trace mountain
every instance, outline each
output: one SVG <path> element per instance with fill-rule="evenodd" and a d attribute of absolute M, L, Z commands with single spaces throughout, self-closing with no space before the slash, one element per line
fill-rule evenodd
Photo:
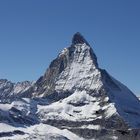
<path fill-rule="evenodd" d="M 98 64 L 96 55 L 91 47 L 84 37 L 80 33 L 76 33 L 73 37 L 70 47 L 63 49 L 59 54 L 55 60 L 53 60 L 43 76 L 42 76 L 34 83 L 27 82 L 26 84 L 13 84 L 6 80 L 2 80 L 0 87 L 0 96 L 1 100 L 0 107 L 0 117 L 1 125 L 10 128 L 9 130 L 0 132 L 0 137 L 4 138 L 6 135 L 14 139 L 17 135 L 21 135 L 20 138 L 25 139 L 63 139 L 68 140 L 79 139 L 88 140 L 86 139 L 107 140 L 121 140 L 125 139 L 130 140 L 140 140 L 140 102 L 136 96 L 125 86 L 114 78 L 105 70 L 100 68 Z M 53 132 L 49 132 L 52 128 Z"/>
<path fill-rule="evenodd" d="M 6 80 L 8 79 L 0 79 L 0 99 L 3 99 L 13 97 L 19 96 L 24 92 L 28 90 L 31 86 L 32 84 L 33 86 L 33 82 L 25 81 L 24 82 L 12 83 L 13 82 Z"/>

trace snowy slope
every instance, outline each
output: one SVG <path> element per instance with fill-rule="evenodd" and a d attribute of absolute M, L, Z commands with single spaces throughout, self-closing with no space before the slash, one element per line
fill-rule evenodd
<path fill-rule="evenodd" d="M 17 140 L 36 139 L 36 140 L 41 139 L 47 140 L 56 139 L 66 140 L 71 139 L 71 140 L 76 139 L 82 140 L 82 139 L 71 132 L 67 130 L 61 130 L 55 127 L 48 125 L 40 123 L 42 122 L 38 123 L 38 121 L 36 115 L 35 115 L 38 109 L 37 108 L 38 104 L 44 103 L 41 101 L 34 100 L 27 98 L 24 98 L 13 101 L 10 103 L 0 103 L 0 128 L 3 128 L 1 129 L 0 130 L 0 139 L 4 140 L 17 139 Z"/>
<path fill-rule="evenodd" d="M 98 83 L 101 81 L 94 81 L 95 83 L 91 83 L 94 82 L 92 81 L 93 77 L 98 77 L 100 73 L 98 69 L 96 69 L 96 63 L 95 65 L 92 58 L 91 60 L 91 53 L 90 55 L 91 48 L 85 44 L 78 44 L 73 47 L 74 51 L 73 54 L 73 58 L 72 62 L 69 62 L 69 64 L 65 69 L 59 76 L 57 81 L 56 84 L 55 90 L 57 91 L 66 90 L 72 90 L 73 88 L 77 89 L 78 88 L 84 87 L 88 89 L 94 89 L 99 87 L 97 86 L 101 86 L 102 83 Z M 69 52 L 65 52 L 65 53 L 59 55 L 67 55 L 65 54 Z M 68 49 L 67 51 L 69 51 Z M 62 88 L 63 86 L 63 90 Z M 65 79 L 67 80 L 64 80 Z"/>
<path fill-rule="evenodd" d="M 109 93 L 108 91 L 110 98 L 111 101 L 115 103 L 115 107 L 116 107 L 118 111 L 121 116 L 131 127 L 138 128 L 140 127 L 140 102 L 136 96 L 125 86 L 113 78 L 112 77 L 113 82 L 119 87 L 119 90 L 110 89 L 110 86 L 109 89 Z"/>
<path fill-rule="evenodd" d="M 45 140 L 83 140 L 83 139 L 77 136 L 71 132 L 67 130 L 61 130 L 55 127 L 48 125 L 42 124 L 42 123 L 28 127 L 14 127 L 10 125 L 4 123 L 0 123 L 0 127 L 4 129 L 2 130 L 0 130 L 0 136 L 5 134 L 3 132 L 3 130 L 6 134 L 7 132 L 7 136 L 3 137 L 0 137 L 0 140 L 16 140 L 14 139 L 19 140 L 42 140 L 40 139 Z M 14 133 L 15 133 L 18 132 L 15 136 Z"/>
<path fill-rule="evenodd" d="M 106 118 L 110 117 L 115 114 L 117 114 L 117 112 L 115 108 L 113 103 L 111 103 L 107 105 L 102 107 L 100 104 L 100 100 L 98 98 L 94 97 L 91 96 L 86 93 L 86 91 L 75 91 L 72 95 L 62 100 L 51 104 L 46 106 L 38 105 L 38 112 L 40 116 L 43 116 L 42 120 L 53 119 L 63 120 L 76 121 L 90 121 L 98 119 L 102 119 L 102 114 L 95 113 L 98 111 L 104 111 L 105 115 Z M 107 102 L 108 100 L 106 97 L 105 101 Z"/>

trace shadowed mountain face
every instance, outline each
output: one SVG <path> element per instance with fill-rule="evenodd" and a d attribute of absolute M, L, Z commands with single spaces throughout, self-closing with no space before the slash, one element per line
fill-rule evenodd
<path fill-rule="evenodd" d="M 62 129 L 66 129 L 70 131 L 80 137 L 88 139 L 92 138 L 99 139 L 129 139 L 130 137 L 135 139 L 139 138 L 140 118 L 140 102 L 136 96 L 125 86 L 121 83 L 108 74 L 105 70 L 99 68 L 96 55 L 91 47 L 84 37 L 80 33 L 76 33 L 73 37 L 70 47 L 63 49 L 59 54 L 56 59 L 52 61 L 49 67 L 46 71 L 44 75 L 39 78 L 35 83 L 26 83 L 12 84 L 7 81 L 0 81 L 0 96 L 3 101 L 8 100 L 8 106 L 6 111 L 0 105 L 1 118 L 6 118 L 2 120 L 11 123 L 31 125 L 35 124 L 35 122 L 50 125 L 57 128 Z M 7 118 L 5 115 L 8 114 Z M 137 128 L 136 130 L 133 128 Z M 20 105 L 19 107 L 18 102 Z"/>
<path fill-rule="evenodd" d="M 80 44 L 84 44 L 84 43 L 89 46 L 91 46 L 89 44 L 82 35 L 78 32 L 75 34 L 74 35 L 72 39 L 72 43 L 73 45 Z"/>

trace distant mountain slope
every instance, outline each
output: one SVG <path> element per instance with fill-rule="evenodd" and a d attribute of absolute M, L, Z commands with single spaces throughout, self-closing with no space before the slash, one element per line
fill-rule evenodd
<path fill-rule="evenodd" d="M 4 98 L 2 99 L 6 98 L 15 97 L 19 96 L 24 92 L 28 90 L 33 84 L 33 82 L 25 81 L 24 82 L 12 83 L 13 82 L 6 80 L 8 79 L 0 79 L 0 97 L 1 99 Z"/>

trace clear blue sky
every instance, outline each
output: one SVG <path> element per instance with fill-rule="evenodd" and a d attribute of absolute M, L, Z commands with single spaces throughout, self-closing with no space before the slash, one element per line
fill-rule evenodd
<path fill-rule="evenodd" d="M 73 34 L 78 31 L 82 33 L 91 45 L 96 53 L 100 67 L 104 68 L 112 75 L 126 85 L 137 94 L 140 93 L 140 0 L 0 0 L 0 78 L 6 78 L 12 81 L 35 80 L 45 72 L 51 60 L 55 58 L 60 50 L 70 45 Z"/>

